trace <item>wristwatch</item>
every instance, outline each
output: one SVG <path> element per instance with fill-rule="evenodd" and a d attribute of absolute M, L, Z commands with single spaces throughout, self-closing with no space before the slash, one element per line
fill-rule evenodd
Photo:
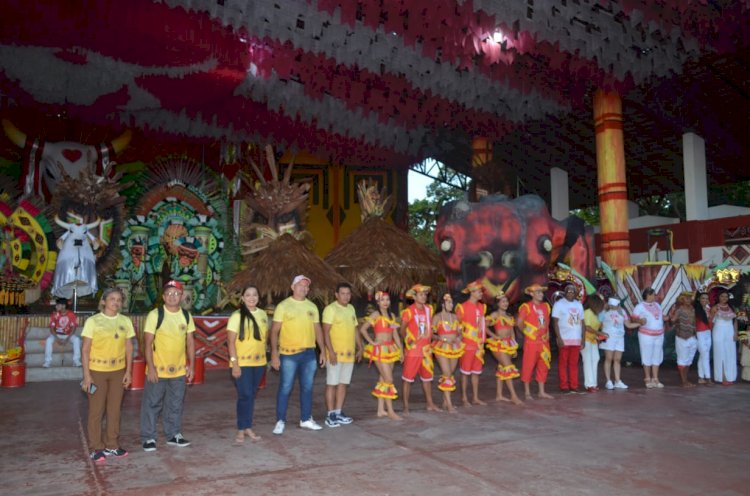
<path fill-rule="evenodd" d="M 230 363 L 232 363 L 232 364 L 237 361 L 237 358 L 235 357 L 230 357 Z"/>

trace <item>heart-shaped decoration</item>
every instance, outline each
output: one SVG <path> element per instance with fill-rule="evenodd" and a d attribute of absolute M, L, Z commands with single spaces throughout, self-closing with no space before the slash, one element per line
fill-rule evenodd
<path fill-rule="evenodd" d="M 64 149 L 62 152 L 63 157 L 69 161 L 69 162 L 74 163 L 78 161 L 82 156 L 82 151 L 77 149 Z"/>

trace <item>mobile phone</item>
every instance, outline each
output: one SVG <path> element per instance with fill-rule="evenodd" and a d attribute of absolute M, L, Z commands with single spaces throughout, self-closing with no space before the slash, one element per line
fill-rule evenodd
<path fill-rule="evenodd" d="M 97 386 L 93 383 L 91 383 L 89 387 L 89 394 L 93 394 L 96 392 L 97 388 Z M 83 382 L 82 380 L 80 384 L 83 389 Z"/>

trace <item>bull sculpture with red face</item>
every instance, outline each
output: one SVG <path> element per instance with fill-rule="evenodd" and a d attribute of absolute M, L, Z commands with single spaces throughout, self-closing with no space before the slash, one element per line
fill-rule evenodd
<path fill-rule="evenodd" d="M 49 201 L 55 191 L 57 182 L 61 179 L 60 166 L 70 176 L 74 178 L 87 168 L 90 159 L 95 157 L 96 168 L 95 173 L 101 175 L 104 171 L 106 164 L 129 144 L 131 137 L 131 131 L 127 131 L 109 143 L 102 143 L 95 146 L 72 142 L 46 142 L 42 139 L 29 137 L 6 119 L 2 119 L 2 126 L 7 136 L 15 145 L 24 150 L 23 170 L 21 176 L 23 190 L 26 195 L 35 194 Z M 109 172 L 114 176 L 114 169 Z"/>
<path fill-rule="evenodd" d="M 495 294 L 502 289 L 512 301 L 518 299 L 525 287 L 534 283 L 546 284 L 549 269 L 559 262 L 564 262 L 589 279 L 595 274 L 595 259 L 592 230 L 586 227 L 580 218 L 572 216 L 560 222 L 551 217 L 543 200 L 535 195 L 526 195 L 512 200 L 504 195 L 497 194 L 484 197 L 477 204 L 462 200 L 449 202 L 441 208 L 434 239 L 443 261 L 449 291 L 457 293 L 470 282 L 478 279 L 482 280 L 488 293 Z"/>

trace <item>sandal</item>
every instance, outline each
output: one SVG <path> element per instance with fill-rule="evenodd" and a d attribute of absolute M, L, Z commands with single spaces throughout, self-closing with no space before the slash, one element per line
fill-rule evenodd
<path fill-rule="evenodd" d="M 237 443 L 242 443 L 244 442 L 245 432 L 243 431 L 238 431 L 234 440 L 236 444 Z"/>
<path fill-rule="evenodd" d="M 257 441 L 261 439 L 261 436 L 260 436 L 256 434 L 249 428 L 244 430 L 244 434 L 248 437 L 253 441 Z"/>

